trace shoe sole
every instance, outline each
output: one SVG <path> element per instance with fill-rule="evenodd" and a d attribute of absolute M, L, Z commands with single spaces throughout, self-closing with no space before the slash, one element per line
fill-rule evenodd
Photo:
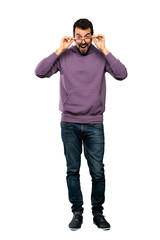
<path fill-rule="evenodd" d="M 71 231 L 76 231 L 80 229 L 81 228 L 70 228 Z"/>
<path fill-rule="evenodd" d="M 93 225 L 94 223 L 98 228 L 106 231 L 106 230 L 110 230 L 110 228 L 102 228 L 98 227 L 96 223 L 93 221 Z"/>

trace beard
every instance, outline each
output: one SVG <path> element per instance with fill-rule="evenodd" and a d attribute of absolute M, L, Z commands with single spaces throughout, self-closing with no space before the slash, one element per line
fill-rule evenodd
<path fill-rule="evenodd" d="M 82 44 L 78 44 L 78 49 L 81 55 L 87 55 L 88 51 L 90 47 L 90 45 L 86 43 L 84 44 L 80 43 Z"/>

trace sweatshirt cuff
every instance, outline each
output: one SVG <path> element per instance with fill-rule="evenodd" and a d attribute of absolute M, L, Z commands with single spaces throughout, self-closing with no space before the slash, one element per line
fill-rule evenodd
<path fill-rule="evenodd" d="M 44 59 L 46 60 L 48 64 L 53 65 L 55 61 L 60 57 L 54 53 L 56 52 L 53 53 L 46 58 Z"/>
<path fill-rule="evenodd" d="M 111 65 L 112 65 L 118 61 L 118 59 L 113 56 L 111 52 L 105 56 L 106 59 L 110 66 Z"/>

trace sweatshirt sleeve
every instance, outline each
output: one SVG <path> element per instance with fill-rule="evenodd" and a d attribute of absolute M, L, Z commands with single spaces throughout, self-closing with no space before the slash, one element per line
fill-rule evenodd
<path fill-rule="evenodd" d="M 110 73 L 114 78 L 118 80 L 122 80 L 126 78 L 128 74 L 127 71 L 126 67 L 120 62 L 121 61 L 117 59 L 111 54 L 113 53 L 109 53 L 109 54 L 105 56 L 106 60 L 106 72 Z"/>
<path fill-rule="evenodd" d="M 49 77 L 56 73 L 56 72 L 60 70 L 59 56 L 54 53 L 52 53 L 52 54 L 42 60 L 37 66 L 35 70 L 35 75 L 38 77 L 42 78 Z"/>

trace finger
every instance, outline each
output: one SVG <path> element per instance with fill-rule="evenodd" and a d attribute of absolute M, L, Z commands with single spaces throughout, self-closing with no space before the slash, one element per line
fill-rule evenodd
<path fill-rule="evenodd" d="M 97 35 L 92 35 L 92 38 L 97 38 L 99 36 Z"/>
<path fill-rule="evenodd" d="M 95 43 L 96 42 L 96 38 L 94 37 L 92 37 L 92 39 Z"/>
<path fill-rule="evenodd" d="M 64 39 L 65 40 L 69 42 L 74 39 L 72 38 L 74 37 L 69 36 L 65 36 Z"/>
<path fill-rule="evenodd" d="M 72 39 L 71 38 L 70 43 L 72 43 L 76 40 Z"/>
<path fill-rule="evenodd" d="M 92 40 L 95 42 L 99 41 L 97 40 L 99 39 L 95 36 L 92 36 Z"/>
<path fill-rule="evenodd" d="M 100 38 L 105 36 L 102 34 L 97 34 L 99 35 L 94 35 L 94 38 Z"/>
<path fill-rule="evenodd" d="M 67 36 L 63 38 L 65 39 L 63 40 L 69 41 L 70 40 Z"/>
<path fill-rule="evenodd" d="M 70 41 L 71 43 L 75 41 L 75 38 L 71 37 Z"/>
<path fill-rule="evenodd" d="M 74 41 L 77 39 L 73 37 L 71 37 L 71 42 L 73 40 Z"/>

